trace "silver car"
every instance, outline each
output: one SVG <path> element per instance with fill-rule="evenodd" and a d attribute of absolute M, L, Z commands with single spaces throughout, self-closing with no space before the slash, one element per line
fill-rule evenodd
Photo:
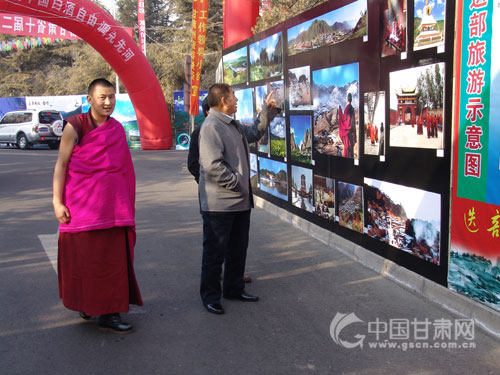
<path fill-rule="evenodd" d="M 63 129 L 63 119 L 60 112 L 51 110 L 38 110 L 28 109 L 26 110 L 7 112 L 0 121 L 0 143 L 5 143 L 15 145 L 20 149 L 27 149 L 35 144 L 48 144 L 51 149 L 58 149 Z"/>

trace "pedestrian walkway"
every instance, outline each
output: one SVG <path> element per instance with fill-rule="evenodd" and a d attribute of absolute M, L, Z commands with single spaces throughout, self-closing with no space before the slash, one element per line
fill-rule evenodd
<path fill-rule="evenodd" d="M 27 239 L 20 250 L 5 238 L 0 260 L 3 320 L 0 324 L 0 361 L 4 374 L 228 374 L 367 374 L 500 374 L 500 340 L 486 334 L 461 316 L 453 314 L 415 292 L 364 266 L 343 253 L 310 236 L 289 223 L 261 208 L 253 210 L 246 272 L 255 280 L 246 289 L 262 299 L 256 303 L 222 300 L 226 313 L 220 316 L 208 313 L 202 305 L 199 294 L 202 231 L 194 179 L 187 172 L 185 151 L 134 151 L 133 156 L 137 177 L 136 221 L 138 238 L 135 253 L 136 273 L 145 304 L 143 308 L 134 308 L 123 317 L 137 327 L 133 334 L 123 336 L 99 331 L 95 321 L 85 322 L 78 318 L 78 314 L 65 309 L 58 298 L 56 275 L 37 235 L 55 233 L 56 224 L 51 212 L 50 181 L 33 159 L 33 178 L 23 180 L 27 190 L 18 194 L 37 194 L 37 202 L 44 202 L 31 213 L 22 198 L 9 208 L 15 220 L 1 220 L 7 233 L 33 227 L 38 220 L 44 228 L 32 236 L 39 242 L 31 246 Z M 14 253 L 25 255 L 25 260 L 13 266 Z M 15 215 L 25 213 L 21 223 Z M 3 195 L 0 203 L 9 204 Z"/>

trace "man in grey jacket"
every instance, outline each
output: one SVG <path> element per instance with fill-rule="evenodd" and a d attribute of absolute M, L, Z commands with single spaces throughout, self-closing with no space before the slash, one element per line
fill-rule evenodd
<path fill-rule="evenodd" d="M 249 235 L 250 211 L 253 206 L 253 198 L 250 181 L 249 148 L 248 144 L 259 140 L 268 128 L 270 122 L 278 112 L 272 91 L 267 97 L 257 120 L 253 126 L 245 126 L 231 117 L 237 110 L 237 101 L 232 88 L 226 84 L 215 84 L 209 89 L 208 100 L 210 111 L 201 128 L 199 140 L 200 162 L 199 198 L 203 222 L 203 251 L 200 293 L 204 305 L 210 313 L 223 314 L 224 310 L 220 303 L 221 295 L 225 298 L 251 302 L 258 301 L 258 297 L 246 293 L 243 280 Z M 223 262 L 224 272 L 222 291 L 220 281 Z"/>

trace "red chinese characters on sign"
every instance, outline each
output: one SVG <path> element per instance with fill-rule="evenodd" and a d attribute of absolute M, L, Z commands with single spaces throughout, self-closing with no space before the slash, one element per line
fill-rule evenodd
<path fill-rule="evenodd" d="M 467 94 L 478 94 L 480 95 L 482 93 L 482 89 L 485 84 L 484 78 L 485 72 L 480 68 L 476 69 L 473 69 L 468 71 L 467 81 L 468 83 L 467 88 L 466 90 Z"/>
<path fill-rule="evenodd" d="M 9 34 L 25 36 L 30 36 L 44 38 L 73 39 L 81 39 L 73 33 L 67 31 L 63 28 L 51 23 L 32 17 L 20 15 L 16 15 L 5 13 L 0 13 L 0 34 Z"/>
<path fill-rule="evenodd" d="M 482 128 L 473 124 L 466 127 L 466 129 L 465 133 L 467 137 L 465 148 L 472 150 L 477 150 L 482 149 L 482 145 L 480 141 L 480 137 L 483 133 Z"/>
<path fill-rule="evenodd" d="M 484 11 L 480 12 L 474 12 L 469 19 L 469 36 L 470 38 L 479 37 L 479 38 L 487 31 L 486 22 L 487 11 Z"/>
<path fill-rule="evenodd" d="M 467 176 L 475 177 L 480 178 L 481 176 L 481 168 L 480 170 L 481 162 L 481 154 L 474 153 L 470 153 L 466 152 L 465 155 L 465 168 L 464 175 Z"/>
<path fill-rule="evenodd" d="M 191 71 L 191 84 L 190 107 L 189 113 L 192 115 L 198 115 L 199 111 L 199 97 L 200 85 L 204 51 L 205 49 L 208 14 L 208 10 L 209 0 L 193 0 L 192 33 L 192 52 L 191 56 L 192 60 Z"/>

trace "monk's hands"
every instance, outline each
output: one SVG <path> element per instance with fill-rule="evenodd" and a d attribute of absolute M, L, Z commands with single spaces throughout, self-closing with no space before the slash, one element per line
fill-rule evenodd
<path fill-rule="evenodd" d="M 54 204 L 54 210 L 56 217 L 60 223 L 68 223 L 70 220 L 70 214 L 68 209 L 65 205 L 61 204 Z"/>
<path fill-rule="evenodd" d="M 265 100 L 265 103 L 269 109 L 270 110 L 272 110 L 277 107 L 277 102 L 275 98 L 273 97 L 275 93 L 275 89 L 273 89 L 267 96 Z"/>

